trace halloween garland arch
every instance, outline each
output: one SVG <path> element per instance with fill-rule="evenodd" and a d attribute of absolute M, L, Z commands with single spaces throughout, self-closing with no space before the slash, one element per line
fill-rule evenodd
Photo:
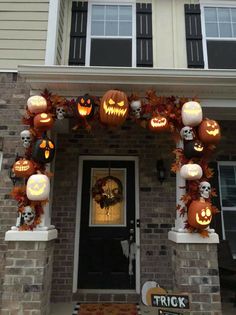
<path fill-rule="evenodd" d="M 46 90 L 40 95 L 30 97 L 27 102 L 26 111 L 22 120 L 23 124 L 28 125 L 28 129 L 22 131 L 20 135 L 25 152 L 24 156 L 17 158 L 10 171 L 11 177 L 14 181 L 21 181 L 21 185 L 14 186 L 11 195 L 18 203 L 18 217 L 16 229 L 23 230 L 33 230 L 40 224 L 44 206 L 48 199 L 50 188 L 50 173 L 46 171 L 46 165 L 52 161 L 55 153 L 55 145 L 48 135 L 48 131 L 53 127 L 55 120 L 62 120 L 66 118 L 73 118 L 77 121 L 74 130 L 83 128 L 90 131 L 94 121 L 98 121 L 104 126 L 119 127 L 127 118 L 143 128 L 148 129 L 152 132 L 169 132 L 177 144 L 182 139 L 183 148 L 174 149 L 175 160 L 170 169 L 174 172 L 179 172 L 186 181 L 186 192 L 181 199 L 183 205 L 177 205 L 180 217 L 188 214 L 185 227 L 191 232 L 197 232 L 204 236 L 208 235 L 207 229 L 213 216 L 219 210 L 211 204 L 211 197 L 215 196 L 215 190 L 211 187 L 209 180 L 214 175 L 208 164 L 210 157 L 221 137 L 220 127 L 217 122 L 203 116 L 201 106 L 196 99 L 191 100 L 184 98 L 158 96 L 154 90 L 147 90 L 145 96 L 141 98 L 133 94 L 128 97 L 123 91 L 115 90 L 109 90 L 101 97 L 85 94 L 69 100 Z M 119 179 L 110 175 L 97 180 L 90 191 L 94 200 L 103 209 L 123 201 L 123 187 Z M 104 188 L 109 180 L 116 182 L 117 188 L 107 194 Z"/>

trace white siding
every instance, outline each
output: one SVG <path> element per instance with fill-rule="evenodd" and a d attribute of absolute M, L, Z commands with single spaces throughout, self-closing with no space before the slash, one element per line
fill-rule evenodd
<path fill-rule="evenodd" d="M 19 64 L 44 64 L 45 58 L 46 41 L 47 33 L 48 18 L 49 0 L 43 0 L 39 1 L 35 0 L 16 0 L 12 1 L 8 0 L 0 0 L 0 69 L 16 69 Z"/>

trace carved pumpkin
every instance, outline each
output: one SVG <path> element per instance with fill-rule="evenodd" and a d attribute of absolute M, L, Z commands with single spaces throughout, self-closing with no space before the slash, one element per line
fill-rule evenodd
<path fill-rule="evenodd" d="M 32 156 L 34 160 L 40 163 L 48 163 L 52 161 L 54 157 L 55 150 L 55 146 L 51 139 L 46 138 L 42 138 L 40 139 L 39 139 L 35 142 L 32 153 Z"/>
<path fill-rule="evenodd" d="M 182 111 L 181 113 L 182 117 L 182 121 L 185 126 L 189 126 L 193 127 L 198 125 L 201 123 L 202 119 L 202 109 L 199 103 L 194 101 L 189 101 L 191 102 L 186 102 L 182 107 Z"/>
<path fill-rule="evenodd" d="M 169 129 L 169 125 L 167 119 L 163 116 L 157 116 L 152 118 L 151 118 L 149 122 L 149 128 L 151 131 L 158 132 L 167 131 Z"/>
<path fill-rule="evenodd" d="M 211 203 L 207 202 L 203 199 L 199 200 L 192 201 L 188 209 L 188 221 L 189 225 L 197 229 L 204 229 L 208 227 L 212 219 L 212 216 Z"/>
<path fill-rule="evenodd" d="M 13 171 L 16 177 L 22 178 L 26 178 L 33 174 L 35 170 L 34 167 L 33 163 L 31 161 L 24 158 L 22 158 L 14 163 L 13 167 Z"/>
<path fill-rule="evenodd" d="M 128 100 L 126 95 L 124 92 L 116 90 L 110 90 L 106 92 L 102 98 L 100 106 L 100 119 L 102 123 L 110 125 L 115 126 L 121 125 L 125 120 L 128 114 Z"/>
<path fill-rule="evenodd" d="M 218 143 L 221 138 L 221 132 L 219 124 L 214 120 L 204 119 L 200 125 L 198 129 L 198 135 L 200 140 L 204 143 L 209 144 L 213 144 Z"/>
<path fill-rule="evenodd" d="M 29 200 L 36 201 L 44 200 L 48 199 L 50 191 L 50 183 L 49 179 L 46 175 L 40 174 L 35 174 L 30 176 L 27 182 L 26 191 L 27 196 Z"/>
<path fill-rule="evenodd" d="M 37 114 L 34 118 L 34 127 L 39 130 L 42 131 L 48 130 L 52 128 L 54 121 L 51 115 L 46 113 L 39 113 L 41 114 Z"/>
<path fill-rule="evenodd" d="M 203 174 L 203 172 L 201 166 L 197 164 L 189 163 L 190 164 L 185 164 L 181 167 L 180 172 L 181 177 L 182 177 L 187 180 L 196 180 L 201 178 Z"/>
<path fill-rule="evenodd" d="M 35 114 L 44 112 L 47 108 L 47 102 L 45 98 L 41 96 L 37 95 L 33 96 L 31 96 L 27 101 L 27 105 L 28 109 L 30 112 Z"/>
<path fill-rule="evenodd" d="M 152 305 L 151 299 L 152 295 L 158 294 L 160 295 L 167 294 L 167 291 L 164 289 L 160 287 L 155 287 L 151 288 L 147 291 L 146 296 L 147 305 L 149 306 L 153 306 Z"/>
<path fill-rule="evenodd" d="M 190 159 L 196 157 L 194 158 L 199 158 L 203 155 L 204 151 L 204 146 L 200 141 L 196 140 L 193 140 L 189 141 L 185 141 L 184 146 L 184 154 L 186 158 Z"/>
<path fill-rule="evenodd" d="M 95 108 L 94 100 L 87 94 L 83 95 L 85 96 L 79 96 L 76 102 L 76 114 L 83 117 L 90 118 L 93 116 L 94 112 L 94 106 Z"/>

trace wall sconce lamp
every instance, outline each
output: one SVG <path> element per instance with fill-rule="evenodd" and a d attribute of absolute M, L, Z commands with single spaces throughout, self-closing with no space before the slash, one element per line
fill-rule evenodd
<path fill-rule="evenodd" d="M 156 164 L 157 176 L 160 183 L 162 184 L 165 179 L 166 175 L 166 170 L 165 168 L 163 159 L 159 159 L 161 160 L 157 160 Z"/>

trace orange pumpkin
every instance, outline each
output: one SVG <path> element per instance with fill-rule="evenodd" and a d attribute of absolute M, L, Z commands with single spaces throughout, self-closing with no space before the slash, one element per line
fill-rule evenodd
<path fill-rule="evenodd" d="M 211 203 L 207 202 L 202 198 L 203 199 L 192 201 L 188 209 L 188 222 L 190 226 L 197 229 L 202 230 L 208 227 L 212 219 L 212 216 Z"/>
<path fill-rule="evenodd" d="M 12 168 L 13 171 L 16 176 L 17 177 L 22 178 L 26 178 L 32 175 L 34 172 L 35 171 L 33 163 L 31 161 L 24 158 L 21 159 L 15 162 Z"/>
<path fill-rule="evenodd" d="M 116 90 L 110 90 L 106 92 L 102 98 L 100 106 L 100 119 L 102 123 L 113 126 L 117 126 L 122 124 L 125 121 L 128 114 L 128 100 L 126 95 L 124 92 Z"/>
<path fill-rule="evenodd" d="M 41 114 L 37 114 L 34 118 L 34 127 L 40 131 L 43 131 L 51 129 L 54 123 L 54 121 L 51 115 L 46 113 L 39 113 Z"/>
<path fill-rule="evenodd" d="M 152 131 L 156 132 L 160 132 L 169 130 L 169 125 L 167 119 L 163 116 L 159 116 L 161 115 L 157 116 L 156 116 L 150 119 L 149 124 L 149 129 Z"/>
<path fill-rule="evenodd" d="M 152 288 L 151 288 L 147 291 L 146 296 L 146 301 L 148 306 L 152 306 L 151 297 L 153 295 L 158 294 L 160 295 L 167 294 L 167 291 L 164 289 L 160 287 L 154 287 Z"/>
<path fill-rule="evenodd" d="M 213 144 L 218 143 L 221 138 L 221 132 L 219 124 L 214 120 L 204 119 L 199 126 L 198 131 L 198 135 L 200 140 L 204 143 L 209 144 Z"/>

